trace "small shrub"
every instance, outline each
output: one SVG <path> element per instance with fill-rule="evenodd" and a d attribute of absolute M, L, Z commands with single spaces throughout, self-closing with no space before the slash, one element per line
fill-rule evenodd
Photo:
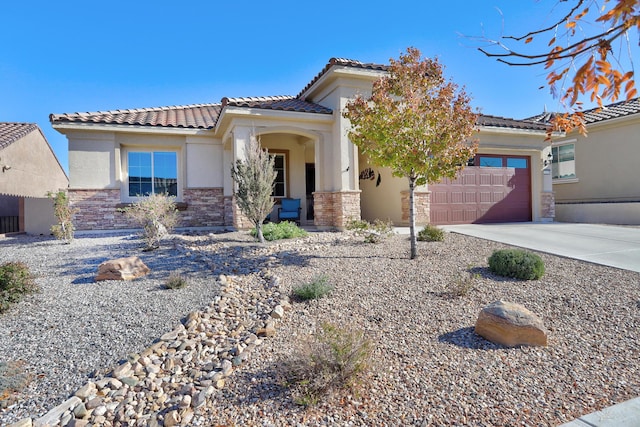
<path fill-rule="evenodd" d="M 295 296 L 303 300 L 318 299 L 323 297 L 328 294 L 333 290 L 333 286 L 327 283 L 329 276 L 323 275 L 317 277 L 311 282 L 298 287 L 293 289 L 293 292 Z"/>
<path fill-rule="evenodd" d="M 183 288 L 187 286 L 187 280 L 184 276 L 177 272 L 172 272 L 169 276 L 164 286 L 168 289 L 178 289 Z"/>
<path fill-rule="evenodd" d="M 475 280 L 481 276 L 477 273 L 467 272 L 465 273 L 460 273 L 456 279 L 450 284 L 448 294 L 452 298 L 460 298 L 466 296 L 474 288 Z"/>
<path fill-rule="evenodd" d="M 495 250 L 488 260 L 490 270 L 498 275 L 526 280 L 535 280 L 541 278 L 545 271 L 544 263 L 539 255 L 520 249 Z"/>
<path fill-rule="evenodd" d="M 265 240 L 271 241 L 294 238 L 303 237 L 307 236 L 308 233 L 303 229 L 297 226 L 294 222 L 287 221 L 283 221 L 279 223 L 268 223 L 263 226 L 263 233 Z M 250 232 L 253 237 L 257 237 L 257 232 L 254 227 Z"/>
<path fill-rule="evenodd" d="M 372 344 L 361 331 L 352 331 L 344 329 L 326 323 L 321 326 L 321 330 L 309 341 L 303 344 L 298 350 L 298 354 L 285 365 L 286 370 L 285 374 L 287 384 L 292 387 L 294 401 L 298 404 L 306 406 L 317 404 L 325 395 L 347 388 L 353 388 L 367 368 L 372 349 Z"/>
<path fill-rule="evenodd" d="M 352 220 L 348 221 L 345 228 L 350 231 L 354 231 L 356 235 L 363 236 L 366 243 L 380 243 L 393 234 L 393 225 L 390 220 L 384 221 L 377 219 L 372 223 L 364 220 Z"/>
<path fill-rule="evenodd" d="M 71 208 L 67 193 L 63 190 L 56 192 L 48 192 L 47 195 L 53 202 L 54 206 L 54 214 L 58 222 L 49 229 L 57 239 L 62 240 L 66 243 L 71 243 L 74 237 L 75 228 L 73 222 L 73 216 L 76 211 L 76 209 Z"/>
<path fill-rule="evenodd" d="M 152 194 L 124 209 L 126 215 L 134 220 L 143 228 L 142 237 L 146 245 L 146 250 L 158 249 L 161 240 L 172 231 L 178 222 L 179 216 L 175 203 L 175 197 L 164 194 Z"/>
<path fill-rule="evenodd" d="M 419 241 L 424 241 L 433 242 L 435 241 L 440 242 L 444 241 L 445 235 L 444 230 L 431 224 L 426 224 L 423 229 L 418 232 L 417 239 Z"/>
<path fill-rule="evenodd" d="M 39 291 L 39 287 L 35 283 L 27 265 L 21 262 L 8 262 L 0 265 L 0 313 L 6 311 L 12 303 L 16 303 L 20 301 L 24 295 L 34 293 Z"/>

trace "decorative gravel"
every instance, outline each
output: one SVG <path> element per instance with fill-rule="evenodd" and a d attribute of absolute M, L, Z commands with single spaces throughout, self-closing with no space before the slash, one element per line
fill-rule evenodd
<path fill-rule="evenodd" d="M 277 329 L 228 380 L 224 389 L 216 391 L 206 412 L 193 418 L 196 425 L 368 425 L 375 426 L 416 425 L 555 425 L 640 395 L 640 274 L 543 254 L 547 272 L 540 281 L 520 281 L 501 278 L 489 273 L 486 260 L 493 250 L 508 246 L 456 234 L 447 234 L 445 243 L 419 242 L 419 259 L 408 260 L 409 244 L 406 236 L 395 236 L 380 244 L 367 244 L 347 233 L 311 233 L 308 238 L 257 245 L 240 232 L 179 238 L 150 253 L 140 252 L 140 243 L 130 236 L 90 237 L 78 239 L 71 245 L 63 245 L 53 240 L 25 237 L 0 240 L 0 260 L 25 260 L 36 274 L 44 292 L 30 297 L 0 318 L 0 361 L 25 360 L 25 368 L 33 377 L 20 401 L 0 413 L 0 424 L 43 413 L 68 397 L 93 374 L 104 372 L 131 353 L 141 351 L 190 312 L 206 305 L 219 292 L 214 277 L 220 273 L 241 275 L 256 267 L 249 257 L 239 257 L 237 252 L 220 251 L 220 242 L 239 245 L 256 258 L 274 255 L 267 268 L 279 277 L 282 294 L 325 273 L 335 289 L 328 297 L 308 302 L 294 302 Z M 323 321 L 364 331 L 374 344 L 371 368 L 363 383 L 352 392 L 336 393 L 311 409 L 295 405 L 281 379 L 282 364 Z M 473 326 L 481 308 L 498 299 L 522 304 L 541 317 L 549 330 L 549 347 L 502 348 L 474 335 Z M 102 260 L 138 254 L 152 269 L 151 276 L 131 282 L 92 282 L 96 267 Z M 187 289 L 162 290 L 163 281 L 173 269 L 188 270 L 193 278 Z M 454 296 L 459 283 L 471 284 L 464 296 Z"/>

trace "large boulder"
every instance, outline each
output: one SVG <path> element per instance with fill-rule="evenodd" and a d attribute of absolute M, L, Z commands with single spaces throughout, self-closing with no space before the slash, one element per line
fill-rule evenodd
<path fill-rule="evenodd" d="M 100 264 L 98 268 L 98 272 L 95 278 L 95 281 L 109 280 L 132 280 L 144 276 L 150 272 L 150 269 L 136 256 L 131 256 L 133 257 L 122 258 L 106 261 Z"/>
<path fill-rule="evenodd" d="M 503 301 L 496 301 L 484 308 L 479 315 L 475 327 L 475 332 L 479 335 L 492 342 L 506 346 L 511 347 L 522 345 L 541 346 L 547 346 L 547 334 L 542 320 L 536 315 L 523 306 L 519 304 Z"/>

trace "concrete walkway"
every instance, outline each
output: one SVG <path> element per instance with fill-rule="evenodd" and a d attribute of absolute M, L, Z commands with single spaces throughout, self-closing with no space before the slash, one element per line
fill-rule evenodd
<path fill-rule="evenodd" d="M 442 226 L 445 230 L 543 252 L 633 271 L 640 272 L 640 227 L 633 227 L 587 224 L 551 223 L 514 223 L 512 224 L 497 224 L 485 225 L 477 224 Z M 568 423 L 563 424 L 559 427 L 640 427 L 640 397 L 638 397 L 581 417 Z"/>
<path fill-rule="evenodd" d="M 640 227 L 587 224 L 552 223 L 512 223 L 508 224 L 470 224 L 442 226 L 445 230 L 557 255 L 633 271 L 640 272 Z"/>

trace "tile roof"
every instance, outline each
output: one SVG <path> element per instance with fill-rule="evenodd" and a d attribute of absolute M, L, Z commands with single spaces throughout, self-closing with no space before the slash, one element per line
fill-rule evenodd
<path fill-rule="evenodd" d="M 635 114 L 640 113 L 640 98 L 636 98 L 628 101 L 623 101 L 608 105 L 602 107 L 584 111 L 584 118 L 586 123 L 588 124 Z"/>
<path fill-rule="evenodd" d="M 275 110 L 326 114 L 332 114 L 332 110 L 321 105 L 309 102 L 290 96 L 273 96 L 269 97 L 224 98 L 222 98 L 222 107 L 229 106 L 243 107 Z"/>
<path fill-rule="evenodd" d="M 477 125 L 481 126 L 490 127 L 507 128 L 525 130 L 546 131 L 547 127 L 546 123 L 537 122 L 530 120 L 518 120 L 510 118 L 488 115 L 479 115 L 477 121 Z"/>
<path fill-rule="evenodd" d="M 603 106 L 602 108 L 598 107 L 584 111 L 583 116 L 586 124 L 590 124 L 640 113 L 640 98 L 635 98 L 628 101 L 623 101 Z M 523 120 L 548 124 L 559 113 L 551 112 L 546 112 Z"/>
<path fill-rule="evenodd" d="M 314 84 L 326 73 L 334 66 L 344 66 L 348 67 L 382 71 L 388 70 L 388 65 L 371 63 L 364 63 L 360 61 L 342 58 L 331 58 L 325 66 L 300 92 L 295 98 L 301 98 L 304 93 Z"/>
<path fill-rule="evenodd" d="M 118 124 L 183 128 L 196 129 L 210 129 L 214 127 L 221 110 L 221 104 L 195 104 L 191 105 L 119 110 L 78 113 L 50 114 L 50 123 L 85 123 L 108 124 Z"/>
<path fill-rule="evenodd" d="M 14 142 L 34 131 L 38 129 L 37 124 L 29 123 L 0 122 L 0 149 L 6 148 Z"/>

